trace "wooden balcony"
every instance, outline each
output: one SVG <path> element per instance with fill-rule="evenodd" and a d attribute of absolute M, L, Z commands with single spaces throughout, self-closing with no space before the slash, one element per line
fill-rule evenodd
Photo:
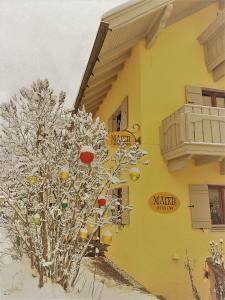
<path fill-rule="evenodd" d="M 225 108 L 221 108 L 186 104 L 162 121 L 162 124 L 160 130 L 160 147 L 164 159 L 168 165 L 169 171 L 175 171 L 181 169 L 186 166 L 189 159 L 194 159 L 196 166 L 217 161 L 220 165 L 220 173 L 224 175 L 225 173 Z"/>

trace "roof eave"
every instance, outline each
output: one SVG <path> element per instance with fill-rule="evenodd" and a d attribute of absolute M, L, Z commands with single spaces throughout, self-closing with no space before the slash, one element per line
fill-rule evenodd
<path fill-rule="evenodd" d="M 96 37 L 90 56 L 84 73 L 80 87 L 74 106 L 75 113 L 77 111 L 81 103 L 82 98 L 87 84 L 89 79 L 92 74 L 93 69 L 97 60 L 98 60 L 99 54 L 101 50 L 108 31 L 109 29 L 109 24 L 105 22 L 101 21 Z"/>

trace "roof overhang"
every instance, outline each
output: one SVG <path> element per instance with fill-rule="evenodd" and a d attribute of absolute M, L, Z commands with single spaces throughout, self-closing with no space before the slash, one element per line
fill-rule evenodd
<path fill-rule="evenodd" d="M 111 10 L 103 16 L 98 31 L 79 90 L 73 110 L 77 111 L 80 106 L 85 105 L 86 111 L 95 113 L 111 88 L 113 83 L 117 78 L 118 74 L 123 68 L 131 53 L 131 49 L 142 39 L 146 39 L 146 47 L 150 48 L 158 37 L 161 31 L 166 27 L 183 18 L 196 12 L 212 3 L 218 0 L 196 0 L 192 1 L 180 0 L 134 0 L 126 3 Z"/>

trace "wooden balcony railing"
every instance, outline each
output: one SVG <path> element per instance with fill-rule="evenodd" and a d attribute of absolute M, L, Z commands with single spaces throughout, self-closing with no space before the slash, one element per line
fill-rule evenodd
<path fill-rule="evenodd" d="M 213 161 L 218 160 L 221 166 L 221 173 L 225 172 L 225 108 L 221 108 L 186 104 L 161 122 L 162 124 L 160 130 L 160 145 L 162 154 L 171 171 L 179 169 L 184 166 L 187 160 L 191 158 L 195 158 L 196 165 L 199 165 Z"/>
<path fill-rule="evenodd" d="M 225 295 L 225 269 L 221 266 L 214 263 L 211 258 L 207 258 L 206 262 L 207 262 L 209 272 L 210 288 L 211 299 L 213 300 L 217 300 L 224 299 Z"/>

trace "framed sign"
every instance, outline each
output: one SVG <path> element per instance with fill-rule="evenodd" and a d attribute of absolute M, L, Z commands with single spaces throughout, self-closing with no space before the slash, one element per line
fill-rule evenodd
<path fill-rule="evenodd" d="M 109 133 L 109 138 L 108 142 L 110 146 L 118 146 L 118 143 L 122 140 L 124 141 L 127 147 L 129 147 L 135 144 L 136 142 L 135 136 L 131 133 L 128 131 L 117 131 Z"/>
<path fill-rule="evenodd" d="M 180 205 L 180 201 L 174 194 L 166 192 L 160 192 L 153 194 L 149 199 L 149 205 L 151 209 L 159 213 L 164 214 L 170 214 L 174 212 L 179 209 Z"/>

